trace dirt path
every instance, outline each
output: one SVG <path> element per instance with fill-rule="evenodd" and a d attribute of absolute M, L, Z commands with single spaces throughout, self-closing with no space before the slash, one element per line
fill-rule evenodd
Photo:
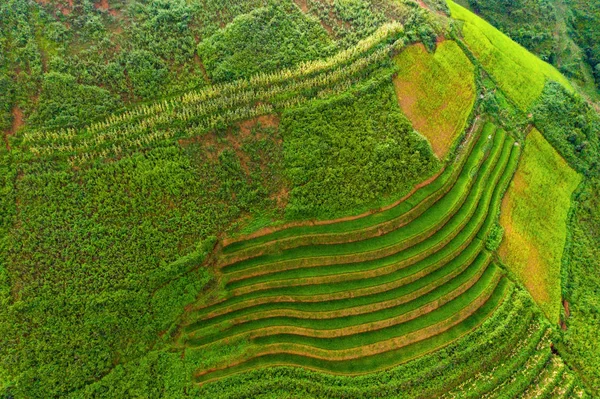
<path fill-rule="evenodd" d="M 23 113 L 19 107 L 15 106 L 12 111 L 13 119 L 11 128 L 6 131 L 5 130 L 4 139 L 6 146 L 6 148 L 10 151 L 9 141 L 8 137 L 17 133 L 17 132 L 24 124 L 24 117 Z"/>

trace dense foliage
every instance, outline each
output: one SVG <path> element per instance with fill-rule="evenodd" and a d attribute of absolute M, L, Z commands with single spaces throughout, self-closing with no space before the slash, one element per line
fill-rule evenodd
<path fill-rule="evenodd" d="M 597 26 L 600 20 L 600 10 L 596 3 L 583 1 L 529 0 L 506 1 L 502 0 L 464 0 L 472 9 L 514 40 L 543 59 L 555 65 L 559 70 L 586 87 L 587 92 L 597 97 L 598 78 L 597 65 L 600 61 L 597 45 L 598 41 Z"/>
<path fill-rule="evenodd" d="M 288 217 L 296 218 L 302 215 L 311 217 L 330 218 L 341 214 L 347 209 L 360 210 L 385 199 L 386 195 L 398 196 L 405 193 L 422 178 L 431 174 L 437 169 L 438 165 L 427 142 L 415 133 L 406 118 L 401 114 L 391 82 L 387 80 L 378 86 L 368 87 L 354 94 L 345 94 L 336 98 L 312 102 L 301 108 L 284 112 L 282 119 L 282 132 L 284 140 L 284 155 L 287 175 L 293 186 L 290 196 L 290 202 L 286 210 Z"/>
<path fill-rule="evenodd" d="M 159 333 L 169 328 L 187 303 L 192 301 L 207 282 L 206 269 L 198 269 L 194 275 L 181 279 L 190 269 L 195 270 L 202 261 L 190 253 L 212 251 L 212 245 L 206 247 L 202 240 L 212 234 L 224 230 L 245 213 L 252 211 L 262 213 L 274 208 L 275 200 L 270 197 L 281 190 L 281 148 L 275 145 L 278 133 L 271 128 L 256 128 L 248 136 L 235 139 L 241 132 L 225 134 L 219 139 L 224 144 L 229 139 L 240 143 L 239 151 L 211 145 L 208 139 L 201 143 L 189 143 L 182 148 L 171 146 L 117 161 L 76 170 L 59 170 L 57 165 L 40 165 L 22 176 L 16 183 L 21 220 L 6 237 L 6 267 L 12 287 L 14 305 L 2 308 L 2 367 L 10 371 L 18 387 L 14 390 L 24 397 L 61 396 L 103 376 L 117 363 L 129 361 L 144 354 L 155 342 Z"/>
<path fill-rule="evenodd" d="M 564 349 L 561 354 L 566 357 L 581 374 L 582 378 L 593 392 L 600 392 L 600 341 L 597 328 L 600 324 L 600 280 L 598 272 L 598 265 L 600 257 L 600 183 L 595 176 L 586 182 L 577 195 L 576 202 L 570 225 L 570 244 L 564 263 L 563 293 L 565 300 L 563 317 L 566 329 L 563 333 Z"/>
<path fill-rule="evenodd" d="M 331 41 L 326 32 L 316 19 L 307 18 L 295 5 L 277 5 L 276 3 L 264 8 L 260 8 L 239 17 L 226 27 L 200 43 L 197 53 L 203 61 L 211 80 L 218 82 L 246 78 L 261 72 L 271 72 L 290 67 L 302 61 L 307 61 L 326 57 L 333 50 Z"/>
<path fill-rule="evenodd" d="M 582 173 L 589 174 L 597 173 L 599 164 L 600 144 L 600 125 L 597 112 L 580 96 L 569 92 L 557 83 L 549 82 L 545 87 L 540 98 L 532 109 L 533 122 L 555 148 L 574 168 Z"/>
<path fill-rule="evenodd" d="M 529 298 L 488 261 L 503 236 L 495 213 L 520 152 L 510 141 L 531 120 L 576 169 L 592 177 L 597 170 L 598 126 L 593 109 L 575 94 L 557 84 L 540 83 L 548 78 L 568 84 L 553 70 L 486 25 L 482 28 L 478 21 L 450 22 L 445 0 L 0 0 L 0 255 L 0 398 L 214 397 L 230 395 L 221 383 L 200 388 L 198 372 L 239 358 L 249 347 L 244 336 L 206 347 L 182 347 L 183 323 L 209 300 L 222 300 L 227 289 L 245 290 L 244 283 L 224 279 L 218 263 L 226 241 L 264 227 L 275 230 L 287 223 L 316 229 L 314 236 L 286 237 L 272 246 L 280 257 L 286 243 L 370 236 L 378 238 L 365 244 L 350 242 L 336 255 L 351 257 L 355 249 L 387 251 L 391 232 L 406 222 L 393 213 L 410 208 L 415 197 L 396 208 L 388 206 L 441 167 L 427 142 L 401 113 L 391 80 L 399 68 L 392 60 L 406 45 L 418 42 L 424 57 L 467 55 L 473 65 L 452 76 L 460 66 L 453 63 L 441 74 L 468 81 L 468 97 L 457 111 L 456 136 L 469 137 L 464 124 L 490 117 L 504 126 L 504 144 L 475 154 L 450 197 L 433 207 L 439 197 L 429 195 L 420 209 L 425 215 L 419 223 L 394 235 L 397 239 L 452 213 L 458 215 L 429 239 L 438 250 L 452 234 L 460 234 L 444 254 L 463 251 L 465 238 L 476 243 L 447 269 L 453 280 L 419 301 L 439 300 L 444 290 L 468 288 L 468 293 L 436 316 L 441 320 L 465 304 L 473 311 L 486 297 L 490 299 L 460 325 L 401 355 L 420 354 L 472 332 L 454 345 L 401 368 L 355 379 L 288 369 L 259 370 L 224 381 L 240 396 L 290 394 L 288 390 L 345 397 L 377 396 L 392 392 L 438 392 L 452 388 L 479 395 L 494 386 L 517 390 L 563 363 L 551 351 L 545 323 L 531 308 Z M 561 350 L 592 388 L 598 386 L 594 345 L 598 281 L 592 276 L 597 264 L 598 185 L 588 179 L 573 213 L 569 281 L 562 290 L 572 306 Z M 584 2 L 570 0 L 578 41 L 592 61 L 597 48 L 592 7 L 587 20 Z M 384 361 L 342 364 L 344 370 L 396 365 L 400 360 L 391 352 Z M 348 262 L 343 272 L 362 272 L 354 288 L 375 282 L 370 269 L 352 270 L 362 264 Z M 426 187 L 440 192 L 458 177 L 446 166 L 441 179 Z M 372 212 L 369 227 L 351 215 L 385 205 L 391 213 Z M 469 36 L 469 23 L 486 32 L 499 47 L 496 52 L 476 34 Z M 573 392 L 578 379 L 564 371 L 553 381 Z M 290 281 L 318 277 L 320 272 L 283 271 Z M 480 249 L 483 255 L 460 274 L 453 268 Z M 472 73 L 482 94 L 471 113 Z M 315 245 L 296 252 L 319 254 L 341 248 Z M 449 90 L 439 97 L 426 99 L 442 114 Z M 416 370 L 426 372 L 416 383 L 399 374 Z M 432 320 L 427 311 L 408 326 L 421 327 Z M 433 281 L 442 285 L 441 272 L 401 289 Z M 344 216 L 348 225 L 313 220 Z M 507 342 L 524 344 L 527 350 L 510 352 Z M 494 367 L 502 356 L 512 359 L 503 368 Z M 448 158 L 449 163 L 464 147 L 459 144 Z M 518 317 L 518 329 L 503 328 Z M 494 313 L 506 294 L 510 300 Z M 391 330 L 401 335 L 408 327 Z M 421 261 L 422 270 L 433 265 Z"/>

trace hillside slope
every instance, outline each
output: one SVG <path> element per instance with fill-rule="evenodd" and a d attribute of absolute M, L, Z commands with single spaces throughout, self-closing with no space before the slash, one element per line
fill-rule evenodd
<path fill-rule="evenodd" d="M 0 396 L 8 398 L 66 398 L 471 397 L 584 397 L 598 393 L 597 270 L 599 116 L 570 80 L 470 11 L 450 1 L 282 0 L 122 0 L 8 0 L 0 5 L 0 124 L 4 137 L 0 160 Z M 551 216 L 560 223 L 559 239 L 531 240 L 542 251 L 552 240 L 551 266 L 547 270 L 553 296 L 548 307 L 522 275 L 527 274 L 507 227 L 502 199 L 513 204 L 513 224 L 523 224 L 523 202 L 535 197 L 537 212 L 555 205 L 549 196 L 514 189 L 520 175 L 532 171 L 532 161 L 547 168 L 550 160 L 564 168 L 560 205 Z M 529 239 L 546 225 L 527 231 Z"/>

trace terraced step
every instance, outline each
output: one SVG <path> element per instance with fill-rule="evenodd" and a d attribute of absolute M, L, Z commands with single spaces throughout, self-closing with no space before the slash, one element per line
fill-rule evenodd
<path fill-rule="evenodd" d="M 500 385 L 489 394 L 483 397 L 487 398 L 513 398 L 523 394 L 526 390 L 535 380 L 542 370 L 551 359 L 553 355 L 550 348 L 549 329 L 548 329 L 538 345 L 534 354 L 530 356 L 526 363 L 520 369 L 515 369 L 510 377 Z"/>
<path fill-rule="evenodd" d="M 576 384 L 576 380 L 575 376 L 571 373 L 565 372 L 562 376 L 561 380 L 556 386 L 551 393 L 549 397 L 559 399 L 569 398 L 573 392 L 575 388 Z"/>
<path fill-rule="evenodd" d="M 498 363 L 494 364 L 492 368 L 478 370 L 480 372 L 464 382 L 454 390 L 449 391 L 443 396 L 446 398 L 480 398 L 491 393 L 503 384 L 523 367 L 530 358 L 536 354 L 538 347 L 546 332 L 538 318 L 526 319 L 531 320 L 530 324 L 522 324 L 527 329 L 520 337 L 500 359 Z"/>
<path fill-rule="evenodd" d="M 440 311 L 437 316 L 439 323 L 426 326 L 415 324 L 405 327 L 408 331 L 412 328 L 419 328 L 410 333 L 383 341 L 351 348 L 333 351 L 313 346 L 304 347 L 300 345 L 286 344 L 262 345 L 246 359 L 234 365 L 214 370 L 205 370 L 195 377 L 199 383 L 258 367 L 278 365 L 295 365 L 317 370 L 348 374 L 370 372 L 403 362 L 430 351 L 467 333 L 482 323 L 497 307 L 506 293 L 509 285 L 504 277 L 495 287 L 492 293 L 478 297 L 472 302 L 457 313 L 449 316 Z"/>
<path fill-rule="evenodd" d="M 506 136 L 505 132 L 499 131 L 494 138 L 495 143 L 488 158 L 481 167 L 481 171 L 475 179 L 467 172 L 461 175 L 448 194 L 429 208 L 426 212 L 403 228 L 391 232 L 383 235 L 361 241 L 331 245 L 322 245 L 298 247 L 275 254 L 259 256 L 231 264 L 222 266 L 222 272 L 228 276 L 229 282 L 270 272 L 314 265 L 327 265 L 370 260 L 390 255 L 399 251 L 413 246 L 436 233 L 452 219 L 456 223 L 464 219 L 464 214 L 472 209 L 485 185 L 487 175 L 492 172 L 493 168 L 501 153 L 502 145 Z M 463 207 L 466 201 L 471 207 Z M 458 213 L 458 218 L 452 218 Z"/>
<path fill-rule="evenodd" d="M 522 399 L 537 399 L 546 398 L 550 396 L 554 388 L 560 383 L 565 372 L 565 363 L 557 356 L 552 356 L 552 357 L 545 367 L 537 377 L 533 384 L 529 386 L 527 390 L 521 396 Z"/>
<path fill-rule="evenodd" d="M 483 252 L 471 265 L 467 264 L 455 278 L 424 295 L 414 298 L 404 299 L 402 304 L 394 305 L 398 298 L 378 304 L 383 308 L 378 310 L 370 306 L 354 307 L 332 312 L 303 312 L 298 315 L 305 317 L 296 317 L 291 311 L 285 311 L 278 315 L 265 312 L 259 317 L 255 314 L 245 319 L 226 320 L 234 326 L 218 330 L 209 335 L 204 329 L 194 331 L 193 336 L 202 336 L 202 339 L 191 339 L 187 345 L 199 345 L 230 337 L 232 335 L 261 329 L 260 335 L 266 334 L 266 329 L 273 328 L 285 331 L 287 327 L 301 329 L 315 329 L 304 333 L 308 335 L 325 337 L 349 335 L 359 327 L 358 332 L 362 329 L 376 329 L 379 324 L 390 324 L 392 320 L 399 323 L 421 316 L 458 297 L 477 283 L 482 276 L 494 268 L 487 268 L 491 258 L 489 254 Z M 259 336 L 253 333 L 252 337 Z"/>
<path fill-rule="evenodd" d="M 472 153 L 478 154 L 485 143 L 485 138 L 492 136 L 497 128 L 493 124 L 487 123 L 481 129 L 477 127 L 453 164 L 445 168 L 443 172 L 391 206 L 381 211 L 350 220 L 333 223 L 327 222 L 321 222 L 317 225 L 290 227 L 267 234 L 245 240 L 240 240 L 225 244 L 222 250 L 225 257 L 239 260 L 268 253 L 274 251 L 279 251 L 299 246 L 340 243 L 361 240 L 385 233 L 399 228 L 420 215 L 450 190 L 461 172 L 475 167 L 479 158 Z"/>
<path fill-rule="evenodd" d="M 416 276 L 410 275 L 406 278 L 391 280 L 391 285 L 385 282 L 377 281 L 371 283 L 382 283 L 372 286 L 376 288 L 388 288 L 375 293 L 366 295 L 358 295 L 359 291 L 350 289 L 343 292 L 355 292 L 354 297 L 318 302 L 307 302 L 289 301 L 271 302 L 250 306 L 225 313 L 224 312 L 208 314 L 201 321 L 186 326 L 183 331 L 193 331 L 201 327 L 210 327 L 215 324 L 225 322 L 237 323 L 260 318 L 267 314 L 276 315 L 285 315 L 308 318 L 327 318 L 338 317 L 349 313 L 358 314 L 366 313 L 401 305 L 414 300 L 433 291 L 462 273 L 478 256 L 483 246 L 482 241 L 477 241 L 451 261 L 425 276 Z"/>

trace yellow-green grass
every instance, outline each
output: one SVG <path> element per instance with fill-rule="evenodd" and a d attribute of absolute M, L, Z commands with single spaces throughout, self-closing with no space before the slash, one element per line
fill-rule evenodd
<path fill-rule="evenodd" d="M 428 139 L 436 155 L 441 159 L 445 157 L 456 139 L 464 129 L 476 98 L 475 68 L 456 42 L 448 40 L 438 44 L 436 51 L 431 55 L 421 43 L 408 47 L 394 59 L 399 68 L 399 72 L 394 79 L 394 85 L 402 111 L 412 123 L 414 128 Z"/>
<path fill-rule="evenodd" d="M 453 18 L 464 21 L 462 32 L 464 40 L 471 51 L 510 99 L 515 102 L 522 111 L 527 111 L 535 100 L 541 95 L 546 79 L 557 81 L 572 90 L 570 83 L 557 69 L 541 60 L 498 30 L 480 17 L 450 0 L 447 0 Z"/>
<path fill-rule="evenodd" d="M 561 260 L 566 237 L 566 221 L 572 194 L 582 178 L 574 172 L 538 131 L 534 129 L 528 136 L 519 166 L 506 196 L 503 201 L 500 221 L 505 230 L 505 238 L 499 250 L 500 255 L 509 268 L 514 271 L 552 322 L 558 322 L 561 298 L 561 285 L 560 274 Z"/>

